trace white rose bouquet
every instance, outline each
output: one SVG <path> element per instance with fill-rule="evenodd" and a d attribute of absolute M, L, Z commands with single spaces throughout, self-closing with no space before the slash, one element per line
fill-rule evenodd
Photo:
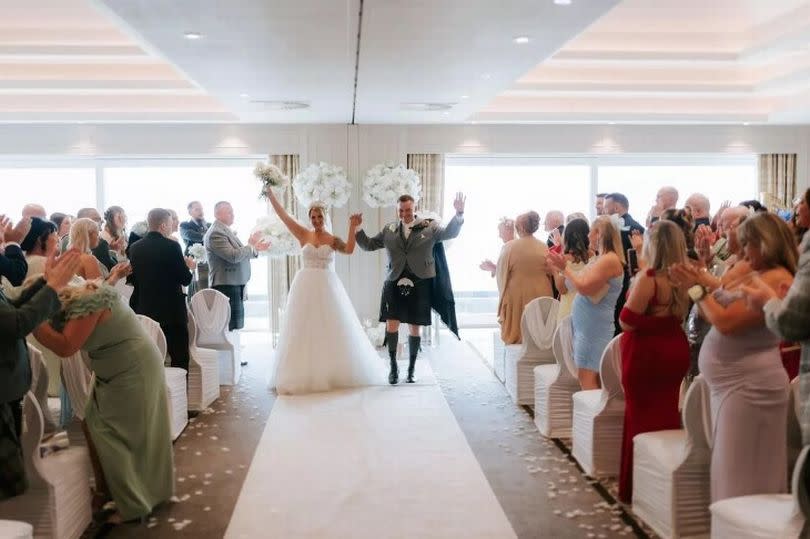
<path fill-rule="evenodd" d="M 261 253 L 274 257 L 280 257 L 299 254 L 301 249 L 298 241 L 289 231 L 277 214 L 273 213 L 259 218 L 251 233 L 258 231 L 262 231 L 262 239 L 269 241 L 270 245 L 269 249 Z"/>
<path fill-rule="evenodd" d="M 268 187 L 281 191 L 289 185 L 289 178 L 283 174 L 281 170 L 276 166 L 272 164 L 269 164 L 258 162 L 254 169 L 254 174 L 262 183 L 262 190 L 260 194 L 260 198 L 266 198 L 265 189 Z"/>
<path fill-rule="evenodd" d="M 421 183 L 419 177 L 414 170 L 408 169 L 401 164 L 395 166 L 391 163 L 377 164 L 368 171 L 363 183 L 363 200 L 371 207 L 380 207 L 395 206 L 400 195 L 407 194 L 418 200 L 421 189 Z"/>
<path fill-rule="evenodd" d="M 203 244 L 195 244 L 188 248 L 188 254 L 198 263 L 207 261 L 207 252 Z"/>
<path fill-rule="evenodd" d="M 351 186 L 342 167 L 321 162 L 317 164 L 311 164 L 293 178 L 293 188 L 296 198 L 301 205 L 308 208 L 315 203 L 319 203 L 327 207 L 342 207 L 348 202 L 351 192 Z"/>

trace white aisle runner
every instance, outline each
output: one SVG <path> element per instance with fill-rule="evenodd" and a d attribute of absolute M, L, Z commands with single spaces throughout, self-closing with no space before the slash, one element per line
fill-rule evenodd
<path fill-rule="evenodd" d="M 437 384 L 381 386 L 322 394 L 278 398 L 274 405 L 225 535 L 229 538 L 481 538 L 503 539 L 516 537 Z M 423 372 L 423 379 L 432 380 L 432 373 Z M 420 369 L 427 368 L 427 361 L 420 361 Z"/>

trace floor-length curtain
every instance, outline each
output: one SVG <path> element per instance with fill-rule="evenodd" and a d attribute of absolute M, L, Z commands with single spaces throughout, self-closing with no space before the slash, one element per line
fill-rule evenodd
<path fill-rule="evenodd" d="M 407 167 L 414 170 L 420 176 L 422 189 L 421 197 L 417 205 L 417 210 L 428 211 L 434 212 L 441 215 L 443 211 L 444 179 L 444 154 L 407 154 Z"/>
<path fill-rule="evenodd" d="M 271 329 L 273 336 L 274 346 L 280 330 L 282 312 L 286 303 L 290 284 L 301 264 L 300 256 L 288 256 L 283 258 L 271 259 L 270 268 L 270 307 Z M 270 163 L 277 166 L 287 176 L 291 179 L 299 172 L 300 160 L 298 154 L 282 154 L 280 155 L 270 155 Z M 299 218 L 299 209 L 290 185 L 285 190 L 282 201 L 286 210 L 295 218 Z"/>
<path fill-rule="evenodd" d="M 768 206 L 777 206 L 781 208 L 791 208 L 796 190 L 797 154 L 761 154 L 758 159 L 759 187 L 761 202 Z"/>

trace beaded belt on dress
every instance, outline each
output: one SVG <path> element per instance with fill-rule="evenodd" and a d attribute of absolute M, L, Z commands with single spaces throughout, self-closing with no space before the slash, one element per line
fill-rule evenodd
<path fill-rule="evenodd" d="M 328 269 L 330 262 L 327 260 L 303 260 L 303 268 L 320 269 Z"/>

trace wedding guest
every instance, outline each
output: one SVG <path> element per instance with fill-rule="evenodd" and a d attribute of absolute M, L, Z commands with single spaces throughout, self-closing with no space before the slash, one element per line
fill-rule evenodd
<path fill-rule="evenodd" d="M 694 229 L 696 229 L 702 225 L 711 226 L 710 209 L 710 202 L 707 196 L 700 193 L 694 193 L 687 198 L 685 204 L 685 209 L 689 211 L 693 221 Z"/>
<path fill-rule="evenodd" d="M 667 270 L 674 264 L 686 263 L 686 242 L 681 229 L 674 223 L 662 220 L 649 229 L 641 254 L 647 269 L 634 277 L 620 320 L 623 331 L 621 339 L 622 375 L 626 406 L 625 410 L 619 486 L 619 496 L 622 502 L 630 503 L 632 493 L 633 439 L 638 433 L 681 428 L 680 415 L 678 408 L 680 385 L 689 368 L 689 347 L 681 323 L 688 309 L 688 298 L 685 290 L 672 283 Z"/>
<path fill-rule="evenodd" d="M 57 295 L 69 282 L 79 265 L 79 257 L 77 252 L 68 252 L 47 267 L 44 275 L 29 286 L 17 301 L 11 303 L 0 289 L 0 501 L 24 493 L 27 488 L 21 443 L 22 425 L 22 399 L 31 386 L 31 371 L 26 336 L 40 324 L 59 310 L 60 304 Z"/>
<path fill-rule="evenodd" d="M 608 215 L 615 215 L 619 216 L 621 229 L 620 232 L 623 254 L 627 257 L 628 250 L 634 247 L 632 239 L 634 235 L 640 238 L 645 230 L 629 213 L 629 200 L 623 193 L 610 193 L 605 196 L 604 212 Z M 631 275 L 629 266 L 626 266 L 621 291 L 618 298 L 614 312 L 614 335 L 621 333 L 621 327 L 619 321 L 620 314 L 624 305 L 627 292 L 629 288 Z"/>
<path fill-rule="evenodd" d="M 19 246 L 19 242 L 23 240 L 30 230 L 31 222 L 31 218 L 24 218 L 19 221 L 16 226 L 12 226 L 10 219 L 4 215 L 0 215 L 0 276 L 8 279 L 12 286 L 18 286 L 22 284 L 27 274 L 27 263 L 23 252 Z"/>
<path fill-rule="evenodd" d="M 801 343 L 800 376 L 800 405 L 802 409 L 800 416 L 804 445 L 810 444 L 810 234 L 805 234 L 799 252 L 798 268 L 793 283 L 782 300 L 780 290 L 773 288 L 761 279 L 753 279 L 749 285 L 742 287 L 750 308 L 755 311 L 760 309 L 764 311 L 766 325 L 770 330 L 781 338 Z M 810 228 L 810 188 L 801 197 L 797 210 L 797 224 L 804 228 Z"/>
<path fill-rule="evenodd" d="M 549 260 L 553 268 L 571 282 L 578 293 L 574 300 L 571 314 L 574 330 L 574 359 L 578 369 L 578 377 L 583 390 L 600 388 L 599 371 L 600 362 L 603 351 L 614 335 L 614 325 L 613 321 L 615 306 L 622 287 L 625 260 L 618 228 L 608 216 L 601 216 L 595 221 L 590 229 L 589 238 L 590 248 L 597 254 L 581 273 L 577 274 L 567 266 L 567 259 L 561 254 L 549 253 Z"/>
<path fill-rule="evenodd" d="M 126 255 L 126 229 L 127 217 L 125 212 L 121 206 L 111 206 L 104 212 L 104 224 L 100 234 L 100 237 L 110 244 L 110 249 L 116 253 L 116 257 L 119 261 L 125 259 Z"/>
<path fill-rule="evenodd" d="M 99 236 L 99 240 L 96 247 L 92 248 L 92 253 L 102 264 L 109 272 L 117 264 L 117 260 L 111 256 L 111 248 L 108 242 Z M 101 229 L 103 222 L 100 214 L 96 208 L 82 208 L 77 213 L 77 219 L 86 218 L 90 219 L 96 223 L 99 230 Z M 62 246 L 62 250 L 66 249 L 69 239 L 68 235 L 63 241 Z"/>
<path fill-rule="evenodd" d="M 695 247 L 694 222 L 688 211 L 684 209 L 677 209 L 673 208 L 664 211 L 661 215 L 660 219 L 672 222 L 680 228 L 684 234 L 687 250 L 687 255 L 694 260 L 699 260 Z"/>
<path fill-rule="evenodd" d="M 595 206 L 596 212 L 596 217 L 607 214 L 604 209 L 604 204 L 605 198 L 608 193 L 598 193 L 596 196 Z"/>
<path fill-rule="evenodd" d="M 679 196 L 678 192 L 674 187 L 666 186 L 659 189 L 656 196 L 656 204 L 652 206 L 647 218 L 647 226 L 649 226 L 660 218 L 660 216 L 665 210 L 676 207 Z"/>
<path fill-rule="evenodd" d="M 126 263 L 120 263 L 113 266 L 112 270 L 108 271 L 103 263 L 91 253 L 98 246 L 100 241 L 98 224 L 89 218 L 78 218 L 71 227 L 69 248 L 78 250 L 80 254 L 80 265 L 77 275 L 87 280 L 100 279 L 105 280 L 108 284 L 113 285 L 121 278 L 129 274 L 130 266 Z"/>
<path fill-rule="evenodd" d="M 57 236 L 61 242 L 62 239 L 69 235 L 70 228 L 73 220 L 72 216 L 60 212 L 56 212 L 51 214 L 50 221 L 54 223 L 57 227 Z"/>
<path fill-rule="evenodd" d="M 704 341 L 699 357 L 700 369 L 710 388 L 713 432 L 711 464 L 711 501 L 752 494 L 781 493 L 787 491 L 787 428 L 788 378 L 782 364 L 778 346 L 779 338 L 768 330 L 762 310 L 750 308 L 745 299 L 745 290 L 741 286 L 756 276 L 784 296 L 792 281 L 797 265 L 797 249 L 786 224 L 774 214 L 762 213 L 748 218 L 738 228 L 738 238 L 751 272 L 717 290 L 711 291 L 699 283 L 698 272 L 692 265 L 684 264 L 673 267 L 673 275 L 685 286 L 690 286 L 689 295 L 698 304 L 703 315 L 713 326 Z"/>
<path fill-rule="evenodd" d="M 588 221 L 588 218 L 584 213 L 580 212 L 574 212 L 572 213 L 567 215 L 566 218 L 566 226 L 572 221 L 576 219 L 580 219 L 585 221 L 587 225 Z"/>
<path fill-rule="evenodd" d="M 168 237 L 179 244 L 181 239 L 177 235 L 179 228 L 179 218 L 177 213 L 174 209 L 167 208 L 166 210 L 168 211 L 171 217 L 171 231 Z"/>
<path fill-rule="evenodd" d="M 152 209 L 148 215 L 149 232 L 139 241 L 132 246 L 130 252 L 130 262 L 132 267 L 131 282 L 134 288 L 130 303 L 136 313 L 146 315 L 159 323 L 166 337 L 168 353 L 171 359 L 171 366 L 188 370 L 189 360 L 189 341 L 186 297 L 181 288 L 191 282 L 194 263 L 190 258 L 184 259 L 179 243 L 169 238 L 172 227 L 172 218 L 169 211 L 162 209 Z"/>
<path fill-rule="evenodd" d="M 188 256 L 190 246 L 197 244 L 203 244 L 203 239 L 205 234 L 211 225 L 204 220 L 204 212 L 202 204 L 198 201 L 191 201 L 187 207 L 188 213 L 191 219 L 179 224 L 180 235 L 185 245 L 185 255 Z"/>
<path fill-rule="evenodd" d="M 570 221 L 565 227 L 563 237 L 563 253 L 567 261 L 566 267 L 576 274 L 580 273 L 593 255 L 589 245 L 589 236 L 590 228 L 586 220 L 577 218 Z M 571 282 L 563 277 L 560 273 L 554 273 L 555 285 L 560 294 L 558 316 L 559 320 L 571 314 L 574 299 L 578 293 Z"/>
<path fill-rule="evenodd" d="M 26 279 L 44 272 L 47 259 L 55 255 L 57 250 L 56 227 L 54 223 L 34 217 L 31 221 L 30 230 L 19 245 L 25 254 L 25 259 L 27 264 Z M 23 291 L 24 284 L 14 287 L 7 279 L 3 278 L 3 289 L 9 299 L 16 299 Z"/>
<path fill-rule="evenodd" d="M 521 329 L 521 319 L 525 306 L 532 300 L 539 297 L 552 297 L 550 274 L 547 264 L 548 247 L 532 235 L 539 229 L 540 217 L 536 212 L 531 211 L 516 218 L 516 227 L 518 238 L 507 243 L 504 247 L 498 260 L 496 277 L 500 296 L 498 311 L 498 318 L 501 325 L 501 338 L 505 344 L 514 344 L 522 342 Z"/>
<path fill-rule="evenodd" d="M 498 231 L 499 237 L 504 245 L 515 238 L 515 224 L 513 220 L 504 216 L 498 224 Z M 485 259 L 479 266 L 480 269 L 489 272 L 493 278 L 495 277 L 497 268 L 496 263 L 489 259 Z"/>
<path fill-rule="evenodd" d="M 31 218 L 36 217 L 45 220 L 47 219 L 47 213 L 42 205 L 33 203 L 29 203 L 24 206 L 21 213 L 22 218 Z"/>
<path fill-rule="evenodd" d="M 757 200 L 747 200 L 739 203 L 739 205 L 754 211 L 756 213 L 763 213 L 768 212 L 768 208 L 761 203 Z"/>
<path fill-rule="evenodd" d="M 547 213 L 544 220 L 544 230 L 548 233 L 548 237 L 546 243 L 549 248 L 552 248 L 560 244 L 564 228 L 565 218 L 564 214 L 560 211 L 556 210 L 552 210 Z"/>
<path fill-rule="evenodd" d="M 135 313 L 122 302 L 117 292 L 109 286 L 90 281 L 79 286 L 67 287 L 59 293 L 63 310 L 54 322 L 42 324 L 34 333 L 39 341 L 62 357 L 69 357 L 81 349 L 88 353 L 91 369 L 96 375 L 91 397 L 88 401 L 85 413 L 89 450 L 94 471 L 97 497 L 106 497 L 115 502 L 116 512 L 107 521 L 112 524 L 146 517 L 157 505 L 173 496 L 174 470 L 163 360 L 155 344 L 137 319 Z"/>

